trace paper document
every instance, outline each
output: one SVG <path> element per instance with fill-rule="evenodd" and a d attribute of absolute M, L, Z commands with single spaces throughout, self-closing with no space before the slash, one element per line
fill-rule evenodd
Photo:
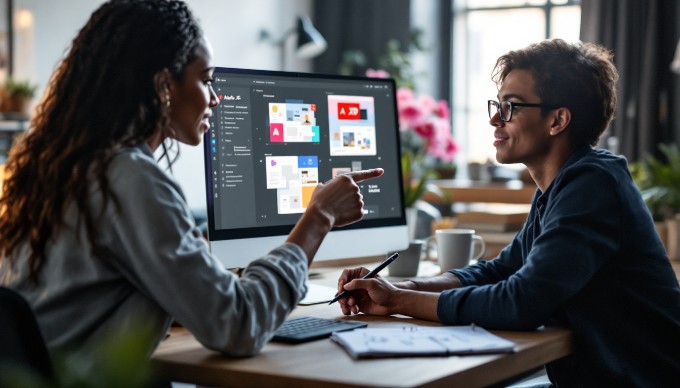
<path fill-rule="evenodd" d="M 299 305 L 309 305 L 322 303 L 326 303 L 330 302 L 337 293 L 337 289 L 332 287 L 320 285 L 312 283 L 308 283 L 308 289 L 307 293 L 303 299 L 299 303 Z"/>
<path fill-rule="evenodd" d="M 509 352 L 514 351 L 514 343 L 493 334 L 480 327 L 469 326 L 426 327 L 414 326 L 413 327 L 391 328 L 371 328 L 357 329 L 353 331 L 334 333 L 331 338 L 346 349 L 353 358 L 382 357 L 411 356 L 437 356 Z"/>

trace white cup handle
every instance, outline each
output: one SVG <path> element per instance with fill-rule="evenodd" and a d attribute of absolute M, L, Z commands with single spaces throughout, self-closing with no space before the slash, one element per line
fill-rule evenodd
<path fill-rule="evenodd" d="M 472 259 L 474 260 L 478 260 L 483 257 L 484 254 L 486 249 L 485 242 L 483 238 L 481 236 L 477 235 L 473 235 L 473 241 L 479 241 L 480 243 L 480 248 L 481 246 L 480 252 Z"/>

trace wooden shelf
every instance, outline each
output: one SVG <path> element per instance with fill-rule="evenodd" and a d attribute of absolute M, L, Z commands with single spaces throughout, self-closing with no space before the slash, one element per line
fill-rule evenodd
<path fill-rule="evenodd" d="M 537 186 L 525 184 L 520 181 L 512 181 L 505 183 L 494 182 L 484 183 L 455 179 L 453 180 L 434 180 L 431 183 L 450 195 L 450 200 L 457 203 L 464 202 L 475 202 L 521 204 L 530 204 Z M 435 194 L 428 192 L 422 197 L 426 201 L 432 203 L 442 203 L 442 199 Z"/>

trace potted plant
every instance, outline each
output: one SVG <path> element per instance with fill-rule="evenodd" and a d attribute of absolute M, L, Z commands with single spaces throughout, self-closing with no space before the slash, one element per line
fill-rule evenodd
<path fill-rule="evenodd" d="M 27 81 L 18 81 L 10 77 L 5 84 L 4 89 L 2 105 L 3 111 L 8 112 L 16 112 L 26 114 L 28 114 L 30 105 L 35 95 L 38 86 Z"/>
<path fill-rule="evenodd" d="M 663 157 L 659 158 L 649 155 L 639 162 L 631 163 L 630 168 L 633 178 L 640 190 L 643 198 L 649 209 L 656 223 L 663 241 L 671 258 L 680 259 L 680 218 L 678 214 L 680 210 L 680 150 L 676 144 L 659 144 L 658 147 Z"/>

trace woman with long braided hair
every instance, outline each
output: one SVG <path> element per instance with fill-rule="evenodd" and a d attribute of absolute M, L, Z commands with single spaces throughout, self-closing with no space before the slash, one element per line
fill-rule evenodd
<path fill-rule="evenodd" d="M 354 223 L 363 216 L 363 200 L 355 182 L 382 175 L 382 169 L 360 171 L 338 177 L 317 187 L 307 209 L 285 243 L 245 269 L 240 278 L 225 269 L 211 253 L 194 222 L 179 185 L 157 163 L 153 153 L 157 150 L 172 164 L 167 148 L 176 141 L 197 146 L 208 129 L 212 110 L 219 102 L 212 86 L 211 47 L 185 3 L 181 1 L 110 0 L 98 8 L 78 34 L 52 78 L 29 129 L 12 151 L 6 166 L 8 176 L 0 200 L 0 283 L 21 293 L 33 308 L 50 350 L 81 349 L 141 317 L 154 328 L 156 343 L 165 333 L 173 318 L 190 330 L 204 346 L 232 355 L 251 355 L 259 351 L 306 292 L 305 280 L 310 262 L 330 228 Z"/>

